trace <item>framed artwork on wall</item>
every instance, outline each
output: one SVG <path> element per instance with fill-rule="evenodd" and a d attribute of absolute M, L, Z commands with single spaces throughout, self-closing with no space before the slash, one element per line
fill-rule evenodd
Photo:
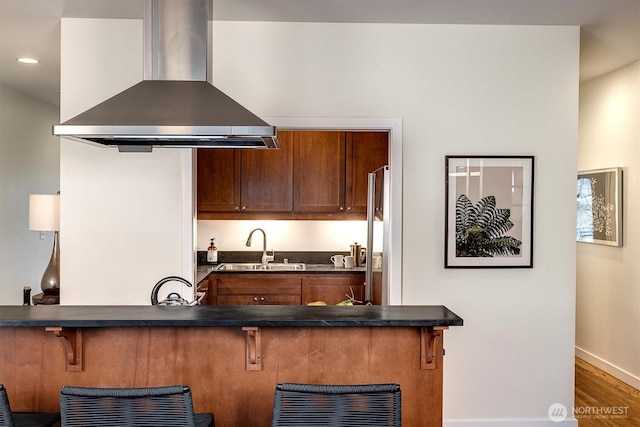
<path fill-rule="evenodd" d="M 576 241 L 584 243 L 592 243 L 613 246 L 622 246 L 622 168 L 615 168 L 601 169 L 578 172 L 577 179 L 577 206 Z"/>
<path fill-rule="evenodd" d="M 534 156 L 456 156 L 445 156 L 445 268 L 533 268 L 533 226 Z"/>

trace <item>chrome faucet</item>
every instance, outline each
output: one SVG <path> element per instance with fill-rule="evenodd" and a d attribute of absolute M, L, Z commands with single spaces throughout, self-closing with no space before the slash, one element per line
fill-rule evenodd
<path fill-rule="evenodd" d="M 261 265 L 266 266 L 269 261 L 274 261 L 274 252 L 272 249 L 272 254 L 270 255 L 267 254 L 267 239 L 266 234 L 264 230 L 260 228 L 254 228 L 250 233 L 248 238 L 246 242 L 247 247 L 251 246 L 252 236 L 255 231 L 261 231 L 263 235 L 263 251 L 261 259 Z"/>

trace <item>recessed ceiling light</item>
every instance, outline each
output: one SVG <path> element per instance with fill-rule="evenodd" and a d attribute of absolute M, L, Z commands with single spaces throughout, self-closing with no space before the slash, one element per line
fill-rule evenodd
<path fill-rule="evenodd" d="M 33 58 L 25 57 L 20 57 L 22 58 L 17 58 L 17 61 L 22 63 L 29 64 L 35 64 L 39 63 L 39 60 Z"/>

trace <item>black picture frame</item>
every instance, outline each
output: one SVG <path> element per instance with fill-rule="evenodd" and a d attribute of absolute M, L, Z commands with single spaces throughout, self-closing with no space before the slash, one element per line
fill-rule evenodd
<path fill-rule="evenodd" d="M 445 268 L 533 268 L 534 162 L 534 156 L 450 155 L 446 155 L 445 163 Z"/>

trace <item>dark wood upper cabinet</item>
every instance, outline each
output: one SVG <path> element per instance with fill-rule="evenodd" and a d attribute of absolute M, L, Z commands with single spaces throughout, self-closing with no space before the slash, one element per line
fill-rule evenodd
<path fill-rule="evenodd" d="M 235 212 L 240 210 L 240 179 L 241 163 L 240 152 L 235 149 L 198 149 L 197 154 L 197 212 Z"/>
<path fill-rule="evenodd" d="M 365 219 L 367 196 L 367 174 L 388 163 L 389 132 L 295 131 L 277 131 L 281 146 L 280 150 L 226 149 L 197 149 L 197 205 L 198 219 Z"/>
<path fill-rule="evenodd" d="M 295 132 L 294 139 L 294 193 L 293 204 L 295 212 L 340 212 L 345 210 L 345 132 L 317 131 L 304 132 Z"/>
<path fill-rule="evenodd" d="M 388 132 L 350 132 L 346 134 L 347 140 L 346 147 L 347 151 L 346 160 L 346 199 L 347 211 L 352 212 L 359 212 L 366 213 L 368 185 L 368 173 L 376 170 L 388 164 L 388 158 L 389 136 Z"/>
<path fill-rule="evenodd" d="M 292 208 L 293 164 L 293 138 L 294 132 L 286 131 L 279 131 L 278 136 L 281 146 L 279 150 L 248 149 L 242 151 L 241 184 L 241 212 L 290 212 Z"/>

